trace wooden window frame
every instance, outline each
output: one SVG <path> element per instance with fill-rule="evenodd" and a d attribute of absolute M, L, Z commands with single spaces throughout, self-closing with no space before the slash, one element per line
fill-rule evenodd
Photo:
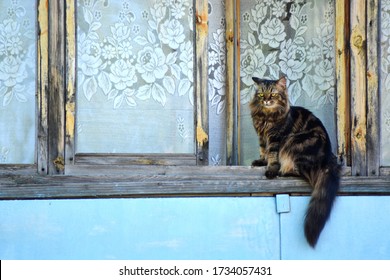
<path fill-rule="evenodd" d="M 65 26 L 58 31 L 64 35 L 60 37 L 66 38 L 65 56 L 66 80 L 66 93 L 60 96 L 66 96 L 65 105 L 61 107 L 65 109 L 65 118 L 59 118 L 57 127 L 61 127 L 61 131 L 65 131 L 65 143 L 61 143 L 56 153 L 60 159 L 60 164 L 50 173 L 65 174 L 70 175 L 79 173 L 86 169 L 91 173 L 91 165 L 96 174 L 107 173 L 107 166 L 116 166 L 117 169 L 123 166 L 123 172 L 128 171 L 128 165 L 164 165 L 185 166 L 208 165 L 208 102 L 207 95 L 203 94 L 205 87 L 207 90 L 207 70 L 208 62 L 207 58 L 208 12 L 207 0 L 197 1 L 196 6 L 196 12 L 194 26 L 195 33 L 194 42 L 196 41 L 194 63 L 195 61 L 196 74 L 194 86 L 194 120 L 196 147 L 195 153 L 189 154 L 75 154 L 75 136 L 76 80 L 76 46 L 77 42 L 76 33 L 76 13 L 75 9 L 76 1 L 72 0 L 70 1 L 65 1 L 66 5 L 65 14 L 59 13 L 59 22 L 64 22 Z M 57 103 L 63 104 L 65 102 L 58 97 Z M 63 135 L 59 135 L 59 141 L 64 139 Z M 57 158 L 54 153 L 51 158 Z"/>
<path fill-rule="evenodd" d="M 165 156 L 151 157 L 143 155 L 129 157 L 125 155 L 110 156 L 106 155 L 81 155 L 74 157 L 75 96 L 76 84 L 76 54 L 75 1 L 55 0 L 50 2 L 38 0 L 38 23 L 37 120 L 37 157 L 35 165 L 0 165 L 0 199 L 44 199 L 77 198 L 196 196 L 272 196 L 277 194 L 308 195 L 311 191 L 309 185 L 299 178 L 280 178 L 268 181 L 263 175 L 265 169 L 230 165 L 236 162 L 234 150 L 240 141 L 237 137 L 239 108 L 234 106 L 234 96 L 239 94 L 239 80 L 227 79 L 226 91 L 227 109 L 227 166 L 208 166 L 208 114 L 207 81 L 208 11 L 207 0 L 196 1 L 195 21 L 196 25 L 196 115 L 195 130 L 197 147 L 196 160 L 191 162 L 194 166 L 190 166 L 188 158 Z M 379 122 L 379 51 L 379 1 L 337 0 L 336 5 L 336 36 L 337 146 L 338 159 L 343 166 L 340 195 L 390 195 L 390 167 L 380 167 Z M 226 0 L 227 76 L 239 77 L 239 62 L 239 1 Z"/>

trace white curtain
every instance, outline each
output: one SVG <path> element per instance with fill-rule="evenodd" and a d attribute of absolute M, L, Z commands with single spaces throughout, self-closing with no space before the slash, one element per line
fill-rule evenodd
<path fill-rule="evenodd" d="M 386 166 L 390 166 L 390 0 L 382 0 L 381 3 L 381 11 L 380 38 L 381 36 L 380 45 L 381 54 L 380 61 L 380 65 L 381 69 L 380 74 L 380 87 L 381 121 L 380 125 L 381 129 L 381 165 Z"/>
<path fill-rule="evenodd" d="M 191 0 L 170 1 L 148 0 L 141 1 L 125 0 L 112 1 L 108 0 L 78 0 L 77 5 L 77 60 L 78 64 L 77 83 L 77 121 L 76 152 L 93 153 L 193 153 L 195 148 L 194 139 L 193 79 L 194 75 L 193 9 Z"/>
<path fill-rule="evenodd" d="M 241 62 L 240 73 L 241 83 L 241 124 L 241 163 L 247 165 L 259 156 L 258 147 L 258 139 L 252 125 L 248 104 L 255 90 L 252 78 L 254 76 L 265 79 L 277 79 L 284 75 L 287 79 L 288 90 L 291 104 L 308 108 L 322 120 L 331 138 L 334 150 L 336 150 L 335 105 L 335 75 L 334 60 L 335 54 L 334 46 L 335 42 L 334 33 L 335 13 L 334 0 L 326 1 L 303 0 L 289 1 L 270 0 L 258 1 L 241 0 Z"/>
<path fill-rule="evenodd" d="M 36 114 L 36 34 L 36 1 L 1 1 L 0 4 L 0 164 L 31 164 L 35 162 Z"/>

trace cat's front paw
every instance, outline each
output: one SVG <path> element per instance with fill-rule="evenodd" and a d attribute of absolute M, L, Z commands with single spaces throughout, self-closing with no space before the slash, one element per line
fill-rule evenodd
<path fill-rule="evenodd" d="M 268 179 L 272 179 L 278 176 L 280 168 L 280 164 L 276 163 L 278 164 L 273 164 L 267 167 L 267 169 L 265 173 L 265 175 Z"/>
<path fill-rule="evenodd" d="M 257 159 L 259 160 L 254 160 L 251 165 L 252 167 L 261 166 L 267 166 L 267 161 L 264 159 Z"/>

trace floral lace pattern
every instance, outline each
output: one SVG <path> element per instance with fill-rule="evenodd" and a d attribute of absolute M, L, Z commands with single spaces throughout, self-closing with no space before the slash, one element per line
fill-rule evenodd
<path fill-rule="evenodd" d="M 79 10 L 78 19 L 78 77 L 79 89 L 88 101 L 92 101 L 93 96 L 97 94 L 104 94 L 116 109 L 122 106 L 136 107 L 139 101 L 151 100 L 164 106 L 169 98 L 173 103 L 175 94 L 180 96 L 187 95 L 192 103 L 193 95 L 193 45 L 190 39 L 193 33 L 187 28 L 192 26 L 192 12 L 191 1 L 187 0 L 161 1 L 146 1 L 148 5 L 143 4 L 145 8 L 139 8 L 140 4 L 134 5 L 138 8 L 133 9 L 130 1 L 122 1 L 122 6 L 115 21 L 105 15 L 112 13 L 112 10 L 108 10 L 113 1 L 91 0 L 84 1 L 78 1 Z"/>
<path fill-rule="evenodd" d="M 208 84 L 209 106 L 209 164 L 214 166 L 219 165 L 226 165 L 226 120 L 225 111 L 226 103 L 225 99 L 226 81 L 226 50 L 225 29 L 226 25 L 225 14 L 225 0 L 211 0 L 208 2 L 209 8 L 209 27 L 208 64 Z"/>
<path fill-rule="evenodd" d="M 2 132 L 0 138 L 0 163 L 34 163 L 35 139 L 35 112 L 36 48 L 36 39 L 35 22 L 36 12 L 35 2 L 13 0 L 0 3 L 0 50 L 0 131 Z"/>
<path fill-rule="evenodd" d="M 313 111 L 325 124 L 335 148 L 335 123 L 333 115 L 335 108 L 335 62 L 334 45 L 335 41 L 334 32 L 334 0 L 321 1 L 307 0 L 285 0 L 247 1 L 241 0 L 240 75 L 241 83 L 240 90 L 241 112 L 241 163 L 247 165 L 258 155 L 258 145 L 257 138 L 252 125 L 248 105 L 255 91 L 255 86 L 252 79 L 253 76 L 265 79 L 277 79 L 283 76 L 287 76 L 287 85 L 291 104 L 303 106 Z"/>
<path fill-rule="evenodd" d="M 258 1 L 249 9 L 242 12 L 241 57 L 241 80 L 242 84 L 241 99 L 243 104 L 248 103 L 254 91 L 252 77 L 256 76 L 261 78 L 276 79 L 282 75 L 286 76 L 289 82 L 288 87 L 292 104 L 296 104 L 300 98 L 308 98 L 316 101 L 316 106 L 320 107 L 325 104 L 334 104 L 335 83 L 334 56 L 334 1 L 326 1 L 322 20 L 315 22 L 314 29 L 311 19 L 322 14 L 318 12 L 319 5 L 325 4 L 317 4 L 313 1 L 272 1 Z"/>
<path fill-rule="evenodd" d="M 83 128 L 78 135 L 78 151 L 101 152 L 152 153 L 194 151 L 193 134 L 194 49 L 193 36 L 193 2 L 189 0 L 154 0 L 138 1 L 120 0 L 116 1 L 98 0 L 81 0 L 77 2 L 78 52 L 78 75 L 77 101 L 79 105 L 78 124 Z M 158 141 L 170 143 L 155 145 L 150 138 L 157 127 L 167 123 L 165 131 L 159 131 Z M 96 115 L 96 121 L 103 111 L 114 125 L 109 127 L 105 121 L 92 123 L 89 118 Z M 105 138 L 113 133 L 117 136 L 116 147 Z M 87 145 L 94 142 L 99 141 L 98 146 Z M 135 135 L 144 135 L 143 138 L 135 138 Z M 139 132 L 146 129 L 149 132 Z"/>
<path fill-rule="evenodd" d="M 384 0 L 381 4 L 381 10 L 380 43 L 381 57 L 380 61 L 381 65 L 380 80 L 380 87 L 381 109 L 381 164 L 386 166 L 390 166 L 390 97 L 389 90 L 390 92 L 390 22 L 390 0 Z"/>
<path fill-rule="evenodd" d="M 209 45 L 209 49 L 208 53 L 209 57 L 209 99 L 211 103 L 211 107 L 215 107 L 215 111 L 218 115 L 225 111 L 225 95 L 226 73 L 226 54 L 225 31 L 225 27 L 224 18 L 221 19 L 220 27 L 216 31 L 212 33 L 212 39 Z"/>

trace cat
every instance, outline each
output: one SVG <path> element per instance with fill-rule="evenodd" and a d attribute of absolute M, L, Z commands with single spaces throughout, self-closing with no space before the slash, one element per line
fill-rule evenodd
<path fill-rule="evenodd" d="M 314 248 L 328 219 L 339 188 L 340 174 L 340 167 L 335 156 L 332 152 L 330 139 L 324 125 L 315 115 L 305 108 L 296 106 L 290 106 L 286 84 L 286 78 L 282 77 L 278 80 L 265 80 L 253 77 L 256 87 L 256 92 L 250 103 L 251 117 L 260 142 L 260 159 L 252 161 L 252 166 L 266 166 L 265 176 L 270 179 L 280 176 L 300 176 L 305 178 L 312 187 L 312 192 L 305 218 L 304 230 L 306 239 L 309 245 Z"/>

